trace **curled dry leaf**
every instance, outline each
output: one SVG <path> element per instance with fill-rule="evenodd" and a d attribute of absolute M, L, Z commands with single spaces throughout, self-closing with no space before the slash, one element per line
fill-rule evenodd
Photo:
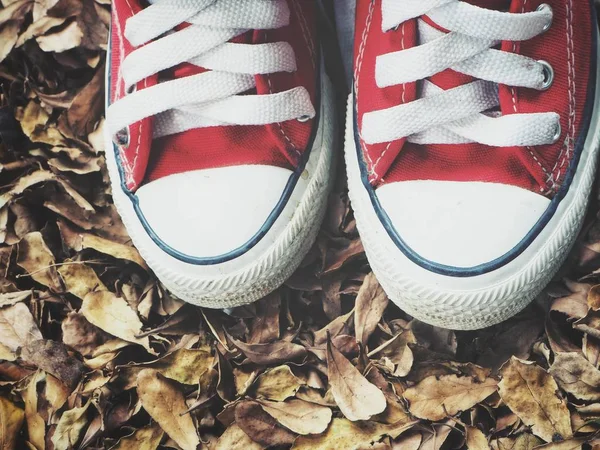
<path fill-rule="evenodd" d="M 148 337 L 138 338 L 143 324 L 137 315 L 130 307 L 125 300 L 108 291 L 99 291 L 87 294 L 82 304 L 81 312 L 89 322 L 106 332 L 112 335 L 129 342 L 140 345 L 152 352 L 150 346 Z"/>
<path fill-rule="evenodd" d="M 150 369 L 144 369 L 137 376 L 137 389 L 143 407 L 148 413 L 173 440 L 184 450 L 196 450 L 200 442 L 192 417 L 186 413 L 188 409 L 182 392 L 178 390 L 174 383 L 162 377 L 157 371 Z"/>
<path fill-rule="evenodd" d="M 414 361 L 414 355 L 408 344 L 416 344 L 416 339 L 413 332 L 410 330 L 405 330 L 384 343 L 376 349 L 369 353 L 369 356 L 380 354 L 391 361 L 394 365 L 393 375 L 399 377 L 403 377 L 407 376 L 411 369 Z"/>
<path fill-rule="evenodd" d="M 595 367 L 579 353 L 556 353 L 550 372 L 561 388 L 579 399 L 589 401 L 596 401 L 600 400 L 600 371 Z"/>
<path fill-rule="evenodd" d="M 17 264 L 24 269 L 37 282 L 55 291 L 60 291 L 61 287 L 55 264 L 55 259 L 52 253 L 46 244 L 40 232 L 33 232 L 28 234 L 19 242 L 18 251 Z"/>
<path fill-rule="evenodd" d="M 368 420 L 374 415 L 382 413 L 385 409 L 387 404 L 384 394 L 375 386 L 366 379 L 351 362 L 347 360 L 341 352 L 328 339 L 327 348 L 327 359 L 328 375 L 332 393 L 335 400 L 343 414 L 351 421 L 364 420 Z"/>
<path fill-rule="evenodd" d="M 297 399 L 292 399 L 284 402 L 273 402 L 265 400 L 258 401 L 262 408 L 282 425 L 294 432 L 301 435 L 314 434 L 319 434 L 325 431 L 331 420 L 332 416 L 332 412 L 330 408 L 311 403 Z"/>
<path fill-rule="evenodd" d="M 245 400 L 238 403 L 235 408 L 235 422 L 253 441 L 267 447 L 272 446 L 280 446 L 292 444 L 296 438 L 295 434 L 279 425 L 276 420 L 264 411 L 258 403 Z"/>
<path fill-rule="evenodd" d="M 389 300 L 383 289 L 375 277 L 374 273 L 370 273 L 365 279 L 357 295 L 354 317 L 355 321 L 355 332 L 356 338 L 359 343 L 366 344 L 369 338 L 379 323 L 388 304 Z"/>
<path fill-rule="evenodd" d="M 552 377 L 540 367 L 530 362 L 523 361 L 513 357 L 501 370 L 502 380 L 499 384 L 499 392 L 501 397 L 506 404 L 526 425 L 531 427 L 533 433 L 547 442 L 551 442 L 557 439 L 566 439 L 572 436 L 570 414 L 565 401 L 557 395 L 558 386 Z"/>
<path fill-rule="evenodd" d="M 16 439 L 24 420 L 25 415 L 23 409 L 19 408 L 12 402 L 6 398 L 0 397 L 0 450 L 11 450 L 16 448 Z"/>
<path fill-rule="evenodd" d="M 488 378 L 481 382 L 471 377 L 460 377 L 456 375 L 444 375 L 438 378 L 434 376 L 427 377 L 415 386 L 406 390 L 403 395 L 409 403 L 409 411 L 417 417 L 435 421 L 441 420 L 448 416 L 453 416 L 462 411 L 469 409 L 482 401 L 497 391 L 498 382 L 492 378 Z"/>

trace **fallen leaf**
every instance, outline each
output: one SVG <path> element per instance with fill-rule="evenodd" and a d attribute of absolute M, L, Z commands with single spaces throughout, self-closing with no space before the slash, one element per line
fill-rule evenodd
<path fill-rule="evenodd" d="M 414 361 L 414 355 L 408 344 L 414 344 L 417 342 L 412 330 L 404 330 L 369 353 L 370 357 L 379 353 L 389 359 L 395 366 L 393 375 L 399 377 L 403 377 L 407 376 L 411 369 Z"/>
<path fill-rule="evenodd" d="M 21 303 L 15 305 L 0 309 L 0 341 L 5 348 L 15 353 L 20 347 L 27 345 L 31 341 L 42 339 L 42 335 L 34 321 L 33 317 L 25 304 Z"/>
<path fill-rule="evenodd" d="M 125 300 L 108 291 L 98 291 L 87 294 L 83 301 L 80 311 L 89 322 L 106 332 L 123 340 L 140 345 L 152 352 L 150 346 L 148 337 L 138 338 L 143 325 L 136 313 L 130 307 Z"/>
<path fill-rule="evenodd" d="M 38 385 L 43 382 L 46 377 L 42 371 L 38 371 L 31 376 L 24 392 L 23 398 L 25 405 L 25 415 L 27 426 L 28 440 L 38 449 L 45 449 L 45 442 L 46 430 L 45 421 L 40 414 L 38 406 L 39 401 L 38 392 Z"/>
<path fill-rule="evenodd" d="M 343 414 L 351 421 L 363 420 L 367 420 L 372 416 L 381 413 L 385 410 L 387 404 L 384 394 L 376 387 L 367 380 L 343 355 L 339 350 L 332 345 L 330 340 L 328 340 L 327 349 L 327 359 L 328 375 L 332 393 Z"/>
<path fill-rule="evenodd" d="M 502 380 L 499 384 L 499 392 L 501 397 L 507 405 L 526 425 L 531 427 L 532 432 L 547 442 L 550 442 L 558 438 L 566 439 L 572 436 L 572 432 L 569 412 L 565 401 L 557 395 L 558 387 L 553 378 L 540 367 L 530 362 L 523 361 L 513 357 L 501 370 Z"/>
<path fill-rule="evenodd" d="M 600 371 L 588 361 L 580 353 L 557 353 L 554 358 L 554 362 L 550 369 L 550 373 L 557 382 L 560 387 L 578 399 L 589 401 L 596 401 L 600 400 Z"/>
<path fill-rule="evenodd" d="M 235 408 L 235 422 L 253 441 L 265 446 L 280 446 L 292 444 L 296 438 L 295 434 L 277 424 L 276 420 L 264 411 L 258 403 L 245 400 L 237 404 Z"/>
<path fill-rule="evenodd" d="M 491 442 L 491 448 L 494 450 L 532 450 L 539 447 L 544 442 L 537 437 L 531 434 L 527 433 L 522 433 L 516 437 L 493 439 Z"/>
<path fill-rule="evenodd" d="M 256 301 L 257 314 L 252 323 L 248 342 L 254 344 L 272 342 L 280 338 L 280 321 L 279 319 L 281 303 L 281 295 L 277 290 L 257 302 Z"/>
<path fill-rule="evenodd" d="M 284 365 L 266 371 L 257 378 L 253 390 L 257 397 L 278 401 L 283 401 L 288 398 L 294 396 L 298 390 L 304 383 L 293 374 L 289 366 Z"/>
<path fill-rule="evenodd" d="M 46 244 L 40 232 L 34 232 L 26 235 L 18 244 L 18 251 L 17 264 L 24 269 L 37 282 L 55 291 L 60 291 L 61 287 L 57 272 L 55 265 L 55 259 L 52 253 Z"/>
<path fill-rule="evenodd" d="M 79 360 L 68 354 L 67 350 L 63 343 L 44 339 L 31 341 L 22 348 L 21 357 L 26 361 L 51 374 L 63 382 L 72 389 L 76 387 L 85 369 L 84 365 Z"/>
<path fill-rule="evenodd" d="M 251 362 L 262 365 L 271 364 L 278 364 L 286 362 L 300 360 L 306 357 L 307 353 L 306 349 L 300 345 L 285 341 L 279 341 L 267 344 L 247 344 L 233 338 L 231 339 L 235 346 L 240 349 Z"/>
<path fill-rule="evenodd" d="M 359 343 L 366 344 L 370 336 L 377 326 L 388 304 L 389 300 L 383 289 L 375 277 L 374 273 L 370 273 L 365 279 L 357 295 L 354 317 L 355 323 L 355 335 Z"/>
<path fill-rule="evenodd" d="M 91 267 L 75 261 L 66 260 L 57 270 L 61 277 L 64 283 L 66 291 L 83 300 L 88 293 L 98 290 L 102 291 L 107 289 Z"/>
<path fill-rule="evenodd" d="M 138 386 L 137 390 L 143 407 L 148 413 L 173 440 L 184 450 L 196 450 L 200 442 L 194 423 L 190 415 L 186 414 L 187 408 L 183 394 L 177 389 L 173 382 L 167 380 L 155 370 L 145 369 L 138 374 Z"/>
<path fill-rule="evenodd" d="M 183 348 L 175 351 L 160 359 L 155 362 L 149 364 L 150 367 L 158 372 L 165 377 L 183 384 L 192 385 L 198 384 L 203 375 L 213 367 L 214 363 L 214 358 L 207 349 L 187 349 Z"/>
<path fill-rule="evenodd" d="M 118 442 L 111 450 L 155 450 L 157 449 L 164 434 L 163 430 L 156 424 L 144 428 L 140 428 L 130 435 L 122 438 Z"/>
<path fill-rule="evenodd" d="M 331 450 L 335 449 L 354 450 L 371 444 L 380 440 L 385 436 L 397 437 L 401 433 L 412 426 L 412 424 L 400 427 L 396 427 L 377 423 L 372 421 L 364 422 L 360 421 L 356 422 L 341 418 L 334 418 L 325 433 L 318 435 L 312 435 L 300 436 L 294 443 L 291 450 Z"/>
<path fill-rule="evenodd" d="M 407 389 L 403 395 L 409 403 L 409 409 L 412 414 L 421 418 L 436 421 L 441 420 L 449 416 L 453 416 L 462 411 L 467 410 L 479 403 L 497 391 L 498 382 L 490 377 L 481 382 L 469 377 L 460 377 L 456 375 L 444 375 L 438 378 L 434 376 L 427 377 L 415 386 Z"/>
<path fill-rule="evenodd" d="M 54 445 L 55 450 L 69 450 L 75 447 L 81 437 L 82 432 L 88 423 L 87 412 L 90 402 L 79 408 L 75 408 L 65 411 L 60 418 L 57 425 L 51 440 Z"/>
<path fill-rule="evenodd" d="M 85 356 L 89 356 L 93 354 L 96 349 L 111 339 L 110 335 L 89 322 L 82 313 L 71 311 L 62 322 L 61 326 L 63 338 L 63 342 L 68 346 L 74 349 Z"/>
<path fill-rule="evenodd" d="M 263 446 L 251 440 L 249 436 L 236 424 L 231 424 L 219 438 L 213 450 L 262 450 Z"/>
<path fill-rule="evenodd" d="M 273 402 L 265 400 L 258 401 L 262 408 L 282 425 L 294 432 L 301 435 L 314 434 L 320 434 L 326 430 L 332 418 L 332 412 L 330 408 L 318 405 L 297 399 L 293 399 L 283 402 Z"/>
<path fill-rule="evenodd" d="M 16 448 L 16 439 L 24 420 L 24 411 L 6 398 L 0 397 L 0 450 L 11 450 Z"/>
<path fill-rule="evenodd" d="M 469 425 L 466 429 L 466 445 L 468 450 L 489 450 L 490 447 L 487 440 L 485 435 L 482 431 L 477 428 Z"/>

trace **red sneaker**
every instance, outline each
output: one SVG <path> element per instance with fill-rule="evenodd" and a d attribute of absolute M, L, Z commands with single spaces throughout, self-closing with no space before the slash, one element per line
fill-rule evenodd
<path fill-rule="evenodd" d="M 112 28 L 107 76 L 107 161 L 117 207 L 138 250 L 163 283 L 181 299 L 207 307 L 225 308 L 255 301 L 280 285 L 297 267 L 315 239 L 324 211 L 330 176 L 334 122 L 331 87 L 324 72 L 318 37 L 315 3 L 302 0 L 192 0 L 177 2 L 166 0 L 115 0 L 113 4 Z"/>
<path fill-rule="evenodd" d="M 385 291 L 406 311 L 424 321 L 449 328 L 474 329 L 498 323 L 521 310 L 542 290 L 563 262 L 581 226 L 596 169 L 599 140 L 599 91 L 597 87 L 597 28 L 593 2 L 584 0 L 411 0 L 357 0 L 353 62 L 353 93 L 349 99 L 346 148 L 350 195 L 369 260 Z"/>

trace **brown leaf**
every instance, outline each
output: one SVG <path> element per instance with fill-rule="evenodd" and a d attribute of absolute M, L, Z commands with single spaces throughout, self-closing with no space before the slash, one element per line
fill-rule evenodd
<path fill-rule="evenodd" d="M 162 377 L 157 371 L 150 369 L 144 369 L 138 375 L 138 392 L 142 405 L 147 412 L 174 441 L 184 450 L 195 450 L 200 443 L 193 420 L 190 415 L 186 414 L 187 408 L 183 394 L 177 389 L 174 383 Z"/>
<path fill-rule="evenodd" d="M 569 412 L 565 401 L 557 395 L 558 387 L 553 378 L 539 366 L 513 357 L 501 370 L 502 380 L 499 385 L 499 391 L 500 395 L 509 408 L 528 426 L 532 428 L 533 433 L 548 442 L 562 438 L 568 438 L 572 436 L 572 432 Z"/>
<path fill-rule="evenodd" d="M 87 294 L 82 304 L 81 312 L 89 322 L 106 332 L 123 340 L 143 346 L 152 353 L 150 346 L 148 337 L 138 338 L 137 336 L 141 333 L 142 323 L 137 315 L 130 307 L 125 300 L 108 291 L 98 291 Z"/>
<path fill-rule="evenodd" d="M 344 315 L 338 317 L 332 321 L 323 328 L 319 330 L 314 333 L 314 345 L 319 346 L 327 343 L 327 335 L 330 334 L 332 338 L 342 334 L 348 334 L 349 322 L 353 319 L 354 315 L 354 309 L 348 313 Z"/>
<path fill-rule="evenodd" d="M 285 341 L 279 341 L 267 344 L 247 344 L 233 338 L 231 339 L 235 346 L 240 349 L 251 362 L 261 365 L 276 364 L 287 362 L 300 360 L 306 357 L 307 353 L 306 349 L 300 345 Z"/>
<path fill-rule="evenodd" d="M 61 290 L 61 286 L 55 265 L 55 259 L 52 253 L 46 244 L 40 232 L 34 232 L 26 235 L 18 244 L 18 251 L 17 264 L 25 270 L 37 282 L 57 292 Z"/>
<path fill-rule="evenodd" d="M 454 331 L 432 326 L 414 319 L 410 324 L 410 328 L 413 332 L 419 344 L 427 348 L 432 351 L 453 356 L 456 354 L 457 346 L 457 339 Z"/>
<path fill-rule="evenodd" d="M 71 347 L 83 355 L 88 356 L 92 355 L 97 348 L 111 339 L 111 336 L 88 321 L 83 314 L 72 311 L 64 318 L 61 325 L 63 337 L 63 341 L 67 346 Z"/>
<path fill-rule="evenodd" d="M 537 437 L 531 434 L 527 433 L 523 433 L 516 437 L 495 439 L 491 441 L 491 446 L 493 450 L 532 450 L 539 447 L 544 442 Z"/>
<path fill-rule="evenodd" d="M 111 450 L 155 450 L 157 449 L 164 434 L 163 430 L 156 424 L 153 424 L 144 428 L 140 428 L 130 435 L 122 438 L 118 442 Z"/>
<path fill-rule="evenodd" d="M 73 390 L 83 375 L 85 369 L 83 363 L 68 354 L 64 344 L 50 340 L 36 340 L 30 342 L 22 348 L 21 357 L 26 361 L 51 374 L 62 381 Z"/>
<path fill-rule="evenodd" d="M 379 323 L 388 304 L 389 300 L 383 289 L 375 277 L 374 273 L 370 273 L 365 279 L 361 287 L 357 296 L 354 316 L 355 322 L 355 335 L 359 343 L 366 344 L 369 338 Z"/>
<path fill-rule="evenodd" d="M 556 353 L 554 363 L 550 369 L 550 373 L 558 383 L 560 387 L 578 399 L 589 401 L 596 401 L 600 400 L 600 371 L 588 361 L 579 353 Z"/>
<path fill-rule="evenodd" d="M 565 283 L 571 294 L 554 300 L 551 307 L 551 310 L 564 314 L 570 318 L 580 319 L 586 315 L 588 310 L 588 305 L 587 301 L 590 288 L 589 284 L 573 282 L 565 279 Z"/>
<path fill-rule="evenodd" d="M 0 397 L 0 450 L 11 450 L 16 448 L 16 439 L 24 420 L 24 411 L 6 398 Z"/>
<path fill-rule="evenodd" d="M 21 347 L 26 345 L 32 341 L 42 339 L 42 335 L 34 321 L 33 317 L 25 304 L 21 303 L 15 305 L 0 309 L 0 341 L 2 345 L 12 352 L 16 352 Z"/>
<path fill-rule="evenodd" d="M 377 442 L 387 435 L 395 438 L 401 433 L 412 426 L 411 424 L 398 427 L 380 424 L 372 421 L 364 421 L 354 422 L 341 418 L 334 418 L 326 432 L 319 435 L 314 435 L 300 436 L 294 443 L 291 450 L 321 450 L 346 449 L 351 450 L 367 446 L 374 442 Z"/>
<path fill-rule="evenodd" d="M 288 398 L 294 396 L 298 390 L 304 383 L 293 374 L 289 366 L 284 365 L 269 370 L 260 375 L 257 379 L 254 388 L 255 395 L 262 398 L 278 401 L 283 401 Z"/>
<path fill-rule="evenodd" d="M 281 303 L 281 295 L 279 291 L 275 292 L 260 300 L 256 303 L 257 311 L 257 316 L 253 319 L 248 342 L 253 344 L 262 343 L 270 343 L 280 338 L 280 323 L 279 319 Z"/>
<path fill-rule="evenodd" d="M 66 291 L 83 300 L 85 296 L 89 293 L 97 290 L 101 291 L 107 289 L 91 267 L 74 261 L 67 260 L 57 269 L 64 283 Z"/>
<path fill-rule="evenodd" d="M 42 371 L 38 371 L 30 377 L 27 387 L 24 392 L 23 398 L 25 405 L 25 415 L 27 423 L 28 440 L 39 449 L 44 449 L 45 445 L 46 428 L 44 419 L 43 419 L 38 410 L 38 404 L 40 400 L 38 393 L 38 386 L 46 377 Z"/>
<path fill-rule="evenodd" d="M 237 404 L 235 411 L 235 422 L 253 441 L 265 446 L 278 446 L 289 445 L 293 443 L 296 437 L 293 433 L 277 424 L 276 420 L 264 411 L 258 403 L 244 400 Z"/>
<path fill-rule="evenodd" d="M 600 311 L 590 310 L 587 315 L 583 318 L 579 320 L 574 323 L 573 328 L 588 334 L 596 339 L 600 339 Z"/>
<path fill-rule="evenodd" d="M 339 350 L 332 345 L 330 340 L 328 340 L 327 349 L 327 357 L 328 375 L 332 393 L 343 414 L 351 421 L 363 420 L 367 420 L 372 416 L 383 412 L 386 407 L 386 400 L 384 394 L 376 387 L 367 380 L 343 355 Z"/>
<path fill-rule="evenodd" d="M 581 450 L 586 442 L 586 439 L 573 439 L 565 441 L 551 443 L 537 447 L 536 446 L 536 450 Z"/>
<path fill-rule="evenodd" d="M 427 377 L 415 386 L 407 389 L 403 395 L 409 402 L 409 409 L 412 414 L 421 418 L 436 421 L 441 420 L 448 416 L 453 416 L 462 411 L 468 410 L 495 392 L 498 384 L 496 380 L 487 377 L 482 383 L 471 377 L 460 377 L 456 375 L 444 375 L 438 378 L 434 376 Z"/>
<path fill-rule="evenodd" d="M 417 342 L 412 330 L 405 330 L 387 341 L 376 349 L 369 353 L 370 357 L 379 353 L 390 360 L 395 366 L 393 375 L 399 377 L 403 377 L 407 376 L 411 369 L 414 361 L 414 355 L 408 344 L 414 344 Z"/>
<path fill-rule="evenodd" d="M 297 399 L 293 399 L 283 402 L 273 402 L 265 400 L 258 401 L 262 408 L 282 425 L 294 432 L 301 435 L 314 434 L 319 434 L 325 431 L 331 420 L 332 416 L 332 412 L 329 408 Z"/>
<path fill-rule="evenodd" d="M 53 435 L 52 440 L 55 450 L 70 450 L 75 447 L 81 437 L 83 430 L 88 424 L 87 412 L 90 402 L 79 408 L 75 408 L 65 411 L 59 420 Z"/>
<path fill-rule="evenodd" d="M 469 425 L 466 429 L 466 445 L 468 450 L 489 450 L 490 448 L 487 439 L 482 431 L 477 428 Z"/>
<path fill-rule="evenodd" d="M 213 368 L 214 362 L 214 358 L 208 348 L 198 349 L 187 349 L 183 348 L 175 351 L 148 365 L 165 377 L 183 384 L 193 385 L 198 384 L 205 373 Z"/>
<path fill-rule="evenodd" d="M 218 440 L 213 450 L 262 450 L 263 448 L 261 445 L 251 440 L 249 436 L 236 424 L 233 424 L 228 427 Z"/>
<path fill-rule="evenodd" d="M 76 136 L 84 136 L 92 132 L 96 123 L 102 114 L 104 106 L 103 98 L 104 96 L 105 70 L 105 65 L 101 63 L 98 67 L 94 76 L 88 84 L 77 94 L 67 112 L 67 120 L 71 129 Z"/>

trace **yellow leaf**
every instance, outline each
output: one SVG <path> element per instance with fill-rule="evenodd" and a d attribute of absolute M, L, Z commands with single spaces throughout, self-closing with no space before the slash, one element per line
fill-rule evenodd
<path fill-rule="evenodd" d="M 262 408 L 282 425 L 294 432 L 302 435 L 313 434 L 318 434 L 325 431 L 331 420 L 332 416 L 332 412 L 330 408 L 311 403 L 297 399 L 292 399 L 285 402 L 273 402 L 264 400 L 258 401 Z"/>
<path fill-rule="evenodd" d="M 0 397 L 0 450 L 14 450 L 16 443 L 16 438 L 22 426 L 24 418 L 24 411 L 6 398 Z"/>
<path fill-rule="evenodd" d="M 251 440 L 238 425 L 232 424 L 219 438 L 213 450 L 262 450 L 263 448 L 261 445 Z"/>
<path fill-rule="evenodd" d="M 52 438 L 52 443 L 54 444 L 55 450 L 69 450 L 75 447 L 80 438 L 82 433 L 88 422 L 87 417 L 87 410 L 91 402 L 89 402 L 81 407 L 65 411 L 59 420 Z"/>
<path fill-rule="evenodd" d="M 255 392 L 258 397 L 278 401 L 282 401 L 293 396 L 303 384 L 292 372 L 289 366 L 284 365 L 269 370 L 259 376 L 256 381 L 255 388 Z"/>
<path fill-rule="evenodd" d="M 160 444 L 161 441 L 164 434 L 163 430 L 156 424 L 143 428 L 137 429 L 134 433 L 119 440 L 119 442 L 110 450 L 156 450 Z"/>
<path fill-rule="evenodd" d="M 184 450 L 195 450 L 200 442 L 194 423 L 190 415 L 186 413 L 188 409 L 182 392 L 177 389 L 173 382 L 166 379 L 156 371 L 151 369 L 144 369 L 138 375 L 138 393 L 143 407 L 148 413 L 173 440 Z"/>

